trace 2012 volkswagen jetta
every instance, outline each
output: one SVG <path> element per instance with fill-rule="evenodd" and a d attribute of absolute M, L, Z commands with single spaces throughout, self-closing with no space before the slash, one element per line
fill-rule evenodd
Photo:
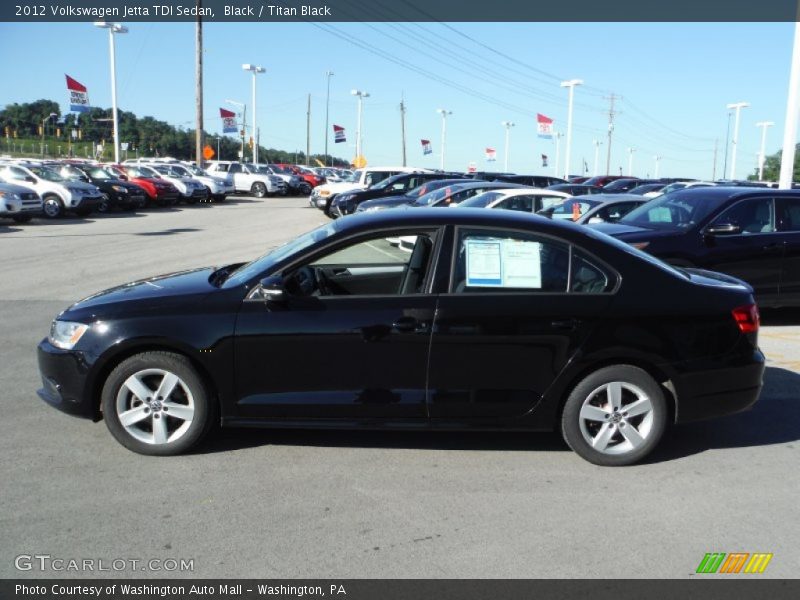
<path fill-rule="evenodd" d="M 90 296 L 59 314 L 38 350 L 43 400 L 66 412 L 105 421 L 112 435 L 130 450 L 146 454 L 173 455 L 193 448 L 213 425 L 280 427 L 560 430 L 570 447 L 591 463 L 623 466 L 641 460 L 657 445 L 668 424 L 737 412 L 755 403 L 761 388 L 765 360 L 757 345 L 759 319 L 751 288 L 735 278 L 697 269 L 677 269 L 608 236 L 576 225 L 510 211 L 435 210 L 389 211 L 347 217 L 310 232 L 249 263 L 192 270 L 130 283 Z M 399 237 L 413 241 L 411 252 L 391 244 Z"/>

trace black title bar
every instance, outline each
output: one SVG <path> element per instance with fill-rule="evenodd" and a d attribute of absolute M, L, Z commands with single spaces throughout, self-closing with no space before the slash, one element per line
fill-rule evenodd
<path fill-rule="evenodd" d="M 0 4 L 0 21 L 13 22 L 169 21 L 188 22 L 197 20 L 198 10 L 205 22 L 268 22 L 272 23 L 305 21 L 340 22 L 587 22 L 762 22 L 798 21 L 798 0 L 770 0 L 763 2 L 748 0 L 521 0 L 348 0 L 306 1 L 235 0 L 111 0 L 3 0 Z"/>

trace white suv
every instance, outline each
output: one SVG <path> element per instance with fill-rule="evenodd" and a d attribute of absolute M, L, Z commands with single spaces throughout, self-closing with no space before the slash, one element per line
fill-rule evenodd
<path fill-rule="evenodd" d="M 259 167 L 250 163 L 243 163 L 227 161 L 212 161 L 206 170 L 212 176 L 226 178 L 233 183 L 236 193 L 249 193 L 258 198 L 262 198 L 268 195 L 280 194 L 284 195 L 288 192 L 286 182 L 278 176 L 259 171 Z"/>
<path fill-rule="evenodd" d="M 309 204 L 324 211 L 326 215 L 330 216 L 330 208 L 332 201 L 338 194 L 349 191 L 366 189 L 388 177 L 402 173 L 431 173 L 431 170 L 406 167 L 369 167 L 355 170 L 350 177 L 340 182 L 323 184 L 314 188 L 309 198 Z"/>
<path fill-rule="evenodd" d="M 5 217 L 13 219 L 16 223 L 24 223 L 29 221 L 35 216 L 39 216 L 42 212 L 42 201 L 38 194 L 28 188 L 17 185 L 4 183 L 0 183 L 0 217 Z"/>
<path fill-rule="evenodd" d="M 42 197 L 44 216 L 48 218 L 56 218 L 63 215 L 67 211 L 73 211 L 81 216 L 85 216 L 97 209 L 104 200 L 104 196 L 96 186 L 87 183 L 65 179 L 53 170 L 31 163 L 0 164 L 0 178 L 6 182 L 16 184 L 34 191 Z"/>

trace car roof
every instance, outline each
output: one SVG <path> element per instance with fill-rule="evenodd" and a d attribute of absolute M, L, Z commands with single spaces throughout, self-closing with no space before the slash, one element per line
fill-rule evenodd
<path fill-rule="evenodd" d="M 734 186 L 717 185 L 705 187 L 697 186 L 684 188 L 670 193 L 669 196 L 680 194 L 683 197 L 699 196 L 716 198 L 721 197 L 735 198 L 740 197 L 763 196 L 771 197 L 776 195 L 800 197 L 800 190 L 783 190 L 768 188 L 762 188 L 743 186 Z"/>

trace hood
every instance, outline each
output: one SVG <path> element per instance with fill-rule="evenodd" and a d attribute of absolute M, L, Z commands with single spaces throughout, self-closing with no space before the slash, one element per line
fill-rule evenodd
<path fill-rule="evenodd" d="M 413 200 L 404 196 L 393 196 L 391 197 L 380 198 L 366 201 L 359 205 L 359 210 L 364 211 L 374 207 L 380 207 L 384 208 L 402 206 L 411 204 Z"/>
<path fill-rule="evenodd" d="M 98 189 L 96 185 L 78 180 L 70 180 L 62 183 L 61 182 L 61 186 L 73 189 L 78 189 L 84 192 L 92 193 L 96 193 Z"/>
<path fill-rule="evenodd" d="M 188 297 L 206 294 L 218 289 L 209 282 L 209 277 L 216 270 L 212 267 L 207 267 L 157 276 L 128 283 L 99 292 L 81 300 L 71 306 L 65 313 L 88 310 L 92 314 L 100 307 L 109 308 L 133 302 L 159 298 L 173 297 L 178 301 L 187 301 Z"/>
<path fill-rule="evenodd" d="M 338 183 L 331 183 L 322 185 L 315 188 L 315 192 L 317 191 L 320 193 L 326 191 L 330 194 L 338 194 L 350 191 L 367 189 L 362 185 L 357 183 L 347 182 L 340 182 Z"/>

